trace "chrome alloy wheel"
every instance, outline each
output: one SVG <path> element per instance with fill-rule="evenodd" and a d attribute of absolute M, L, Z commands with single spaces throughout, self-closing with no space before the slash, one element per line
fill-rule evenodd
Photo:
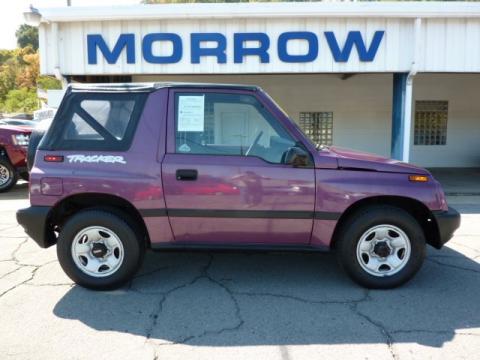
<path fill-rule="evenodd" d="M 119 238 L 114 232 L 107 228 L 99 226 L 91 226 L 81 230 L 75 237 L 72 243 L 71 252 L 74 262 L 79 269 L 86 274 L 97 278 L 109 276 L 116 272 L 123 262 L 124 256 L 124 250 L 123 245 Z"/>
<path fill-rule="evenodd" d="M 8 168 L 0 164 L 0 186 L 2 186 L 6 184 L 10 181 L 11 177 L 11 174 Z"/>
<path fill-rule="evenodd" d="M 379 277 L 391 276 L 397 273 L 405 267 L 411 255 L 411 245 L 408 236 L 399 228 L 393 225 L 383 224 L 368 229 L 361 237 L 357 245 L 357 249 L 356 253 L 358 261 L 363 270 L 372 275 Z"/>

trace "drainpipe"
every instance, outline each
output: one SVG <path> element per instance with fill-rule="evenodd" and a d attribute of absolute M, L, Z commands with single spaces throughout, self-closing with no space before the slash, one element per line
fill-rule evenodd
<path fill-rule="evenodd" d="M 64 89 L 68 86 L 68 82 L 64 76 L 62 75 L 60 67 L 60 61 L 58 47 L 58 38 L 59 40 L 58 33 L 58 23 L 56 22 L 51 23 L 52 28 L 52 32 L 51 30 L 52 38 L 52 47 L 53 51 L 54 67 L 54 74 L 57 79 L 62 82 L 62 88 Z"/>
<path fill-rule="evenodd" d="M 403 148 L 402 161 L 409 163 L 410 157 L 411 131 L 412 123 L 412 103 L 413 77 L 417 74 L 418 58 L 420 50 L 420 46 L 421 28 L 422 23 L 421 18 L 416 18 L 414 28 L 414 48 L 413 59 L 410 70 L 408 74 L 406 82 L 405 95 L 404 112 L 403 143 L 402 150 Z"/>

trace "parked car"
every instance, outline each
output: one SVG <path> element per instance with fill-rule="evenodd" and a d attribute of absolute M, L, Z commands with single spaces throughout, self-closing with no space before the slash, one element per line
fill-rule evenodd
<path fill-rule="evenodd" d="M 34 161 L 36 151 L 40 142 L 44 135 L 47 131 L 51 124 L 53 120 L 52 118 L 45 118 L 45 119 L 37 121 L 35 126 L 32 131 L 30 136 L 28 149 L 27 156 L 27 165 L 28 171 L 31 171 Z"/>
<path fill-rule="evenodd" d="M 427 244 L 439 249 L 450 239 L 460 223 L 459 213 L 448 207 L 441 186 L 426 169 L 374 155 L 333 147 L 322 147 L 314 145 L 264 91 L 254 86 L 213 84 L 156 84 L 76 85 L 69 88 L 52 124 L 40 143 L 31 173 L 30 207 L 17 212 L 18 221 L 38 244 L 45 248 L 56 244 L 59 261 L 66 274 L 78 284 L 93 289 L 113 289 L 130 280 L 140 266 L 146 249 L 269 249 L 322 251 L 335 250 L 341 265 L 356 282 L 370 288 L 391 288 L 407 282 L 421 268 Z"/>
<path fill-rule="evenodd" d="M 33 115 L 32 114 L 22 113 L 18 113 L 20 114 L 11 115 L 10 118 L 15 119 L 31 120 L 33 119 Z"/>
<path fill-rule="evenodd" d="M 17 182 L 19 177 L 25 180 L 28 180 L 28 173 L 26 165 L 26 159 L 27 151 L 31 129 L 30 127 L 10 125 L 5 123 L 0 123 L 0 192 L 4 192 L 10 190 Z"/>
<path fill-rule="evenodd" d="M 36 126 L 38 124 L 32 120 L 26 120 L 11 118 L 3 118 L 0 120 L 3 124 L 19 126 L 23 127 L 32 128 Z"/>

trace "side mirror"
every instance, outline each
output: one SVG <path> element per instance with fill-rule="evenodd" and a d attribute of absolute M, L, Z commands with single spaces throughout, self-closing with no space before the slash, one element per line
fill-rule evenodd
<path fill-rule="evenodd" d="M 295 146 L 290 148 L 285 152 L 284 163 L 290 165 L 294 167 L 304 167 L 309 166 L 310 161 L 309 160 L 310 157 L 308 153 L 303 149 L 299 147 Z"/>

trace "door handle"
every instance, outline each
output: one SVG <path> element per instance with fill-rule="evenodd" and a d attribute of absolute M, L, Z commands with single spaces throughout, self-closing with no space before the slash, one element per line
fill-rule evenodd
<path fill-rule="evenodd" d="M 198 175 L 198 171 L 195 169 L 179 169 L 177 170 L 176 171 L 176 179 L 180 181 L 192 181 L 197 180 Z"/>

